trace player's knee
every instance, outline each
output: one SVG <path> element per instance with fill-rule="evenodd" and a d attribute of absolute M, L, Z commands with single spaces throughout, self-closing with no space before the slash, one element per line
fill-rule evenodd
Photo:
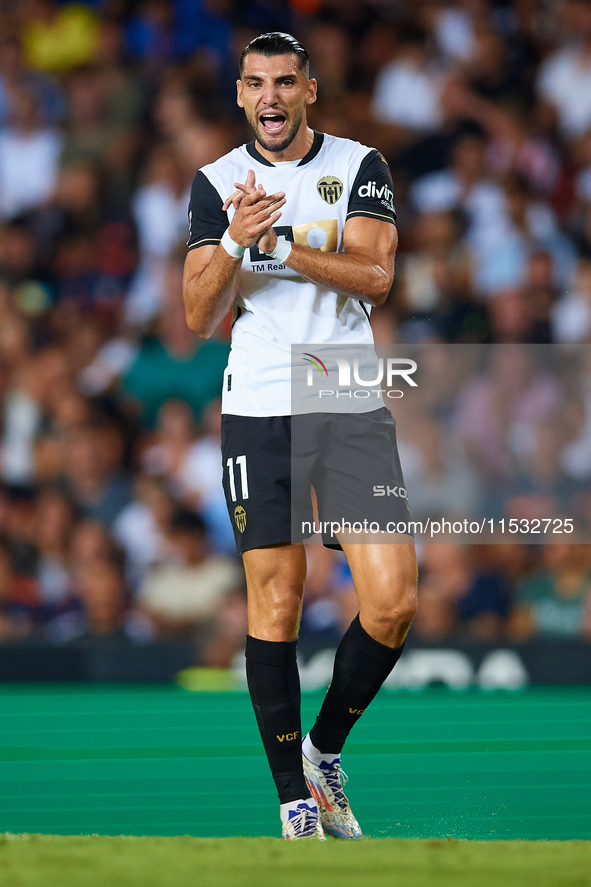
<path fill-rule="evenodd" d="M 303 587 L 297 583 L 291 584 L 284 581 L 279 583 L 270 582 L 256 589 L 249 589 L 250 602 L 249 606 L 250 620 L 256 623 L 257 636 L 275 640 L 289 640 L 296 636 L 300 617 Z"/>
<path fill-rule="evenodd" d="M 416 586 L 409 585 L 409 587 L 401 590 L 394 600 L 383 599 L 374 609 L 373 620 L 380 625 L 381 631 L 388 635 L 408 630 L 417 612 L 417 599 Z"/>
<path fill-rule="evenodd" d="M 397 605 L 397 619 L 398 625 L 409 628 L 417 612 L 418 606 L 417 593 L 416 586 L 412 586 L 405 591 Z"/>
<path fill-rule="evenodd" d="M 264 625 L 267 631 L 276 634 L 287 634 L 291 637 L 296 633 L 299 620 L 299 606 L 294 600 L 290 605 L 287 601 L 282 605 L 278 605 L 266 607 L 261 613 L 261 621 Z"/>

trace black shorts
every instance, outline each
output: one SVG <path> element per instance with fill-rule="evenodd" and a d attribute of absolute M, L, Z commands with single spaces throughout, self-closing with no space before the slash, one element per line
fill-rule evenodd
<path fill-rule="evenodd" d="M 382 408 L 362 414 L 324 413 L 290 417 L 247 417 L 224 414 L 222 420 L 223 485 L 238 551 L 301 541 L 320 531 L 326 547 L 341 549 L 333 525 L 361 534 L 362 528 L 389 534 L 399 532 L 412 533 L 406 526 L 411 517 L 396 442 L 396 422 L 387 408 Z M 312 501 L 312 487 L 316 493 L 317 515 L 315 519 Z"/>

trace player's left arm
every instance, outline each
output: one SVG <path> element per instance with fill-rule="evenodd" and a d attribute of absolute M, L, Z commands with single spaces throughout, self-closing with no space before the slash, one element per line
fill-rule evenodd
<path fill-rule="evenodd" d="M 393 223 L 361 216 L 349 218 L 344 227 L 344 253 L 330 253 L 294 244 L 285 262 L 288 267 L 315 283 L 351 297 L 360 299 L 376 307 L 384 303 L 393 283 L 395 255 L 398 243 L 397 229 Z"/>
<path fill-rule="evenodd" d="M 309 280 L 348 296 L 360 299 L 374 306 L 379 306 L 384 302 L 391 288 L 394 274 L 394 262 L 398 239 L 393 201 L 393 182 L 388 165 L 378 150 L 370 150 L 362 160 L 350 190 L 343 236 L 343 252 L 332 253 L 294 244 L 285 264 Z M 272 251 L 276 240 L 274 232 L 268 230 L 259 243 L 259 248 L 265 252 Z"/>

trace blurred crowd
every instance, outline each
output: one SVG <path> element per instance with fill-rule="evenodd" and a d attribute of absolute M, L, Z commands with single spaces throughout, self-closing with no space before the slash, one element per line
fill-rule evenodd
<path fill-rule="evenodd" d="M 244 582 L 221 492 L 219 391 L 229 348 L 229 320 L 212 340 L 198 341 L 186 328 L 181 291 L 190 184 L 197 169 L 251 137 L 234 99 L 237 57 L 248 39 L 267 30 L 293 31 L 309 49 L 320 97 L 309 113 L 314 128 L 379 147 L 392 167 L 400 240 L 396 282 L 386 305 L 372 316 L 378 343 L 582 344 L 591 342 L 591 2 L 587 0 L 456 0 L 96 0 L 73 3 L 54 0 L 0 0 L 0 641 L 40 639 L 61 645 L 89 637 L 121 637 L 139 643 L 162 637 L 196 637 L 202 664 L 227 665 L 244 644 L 245 620 Z M 517 483 L 515 495 L 531 491 L 532 478 L 552 498 L 567 484 L 585 486 L 591 479 L 591 369 L 566 401 L 539 372 L 526 402 L 511 396 L 502 380 L 475 379 L 463 399 L 475 407 L 455 417 L 465 449 L 449 451 L 427 413 L 408 417 L 417 434 L 402 453 L 418 510 L 436 508 L 449 487 L 474 496 L 471 468 Z M 421 545 L 421 604 L 414 632 L 423 637 L 525 638 L 533 633 L 591 637 L 591 547 L 574 544 Z M 302 642 L 333 641 L 356 612 L 350 574 L 341 556 L 312 545 Z"/>
<path fill-rule="evenodd" d="M 413 355 L 418 365 L 417 388 L 405 391 L 393 407 L 398 423 L 398 441 L 413 517 L 421 521 L 474 521 L 472 532 L 502 540 L 517 527 L 522 540 L 535 541 L 535 536 L 560 542 L 563 537 L 571 542 L 591 544 L 591 350 L 587 345 L 562 348 L 541 345 L 505 344 L 486 346 L 432 343 L 410 348 L 396 345 L 395 354 Z"/>

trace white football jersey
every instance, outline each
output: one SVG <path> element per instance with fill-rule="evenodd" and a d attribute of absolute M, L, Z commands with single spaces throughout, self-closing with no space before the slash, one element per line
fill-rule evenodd
<path fill-rule="evenodd" d="M 231 220 L 234 209 L 222 212 L 223 201 L 235 191 L 234 182 L 244 182 L 249 168 L 255 170 L 256 180 L 269 194 L 284 190 L 287 199 L 275 229 L 278 237 L 323 251 L 343 252 L 343 230 L 347 219 L 359 215 L 394 223 L 393 188 L 389 167 L 379 152 L 354 141 L 316 133 L 312 147 L 304 159 L 273 164 L 258 152 L 254 142 L 236 149 L 199 171 L 193 183 L 189 208 L 189 249 L 218 243 Z M 224 379 L 222 406 L 223 413 L 246 416 L 279 416 L 291 414 L 291 346 L 295 344 L 372 344 L 373 338 L 369 318 L 370 307 L 361 301 L 316 284 L 259 251 L 255 245 L 245 252 L 236 302 L 230 358 Z"/>

